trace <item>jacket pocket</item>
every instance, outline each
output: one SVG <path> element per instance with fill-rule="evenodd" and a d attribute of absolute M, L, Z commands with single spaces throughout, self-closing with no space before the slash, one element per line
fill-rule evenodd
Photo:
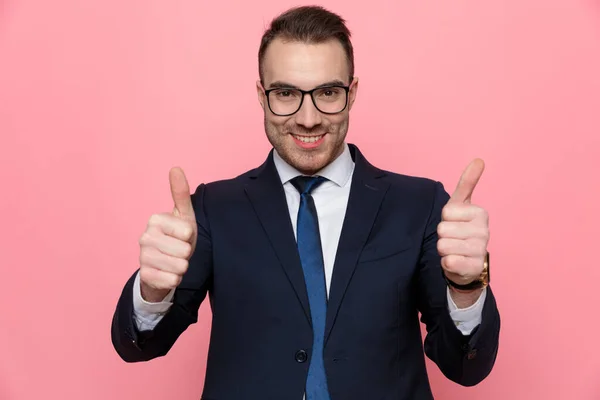
<path fill-rule="evenodd" d="M 358 261 L 359 263 L 363 263 L 377 261 L 392 257 L 409 250 L 413 247 L 415 243 L 413 239 L 408 237 L 406 237 L 399 240 L 392 241 L 388 241 L 384 243 L 379 242 L 369 243 L 365 246 Z"/>

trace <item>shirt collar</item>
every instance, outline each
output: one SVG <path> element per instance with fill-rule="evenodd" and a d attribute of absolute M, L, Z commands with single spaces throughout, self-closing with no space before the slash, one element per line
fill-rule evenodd
<path fill-rule="evenodd" d="M 353 172 L 354 164 L 348 145 L 344 142 L 344 149 L 342 154 L 329 164 L 315 174 L 323 177 L 341 187 L 345 185 Z M 283 160 L 276 150 L 273 151 L 273 160 L 281 180 L 282 184 L 284 184 L 296 177 L 303 174 Z"/>

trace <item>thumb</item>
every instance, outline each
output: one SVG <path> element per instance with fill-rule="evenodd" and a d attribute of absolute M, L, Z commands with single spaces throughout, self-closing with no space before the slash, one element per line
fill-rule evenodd
<path fill-rule="evenodd" d="M 195 218 L 194 210 L 192 205 L 189 185 L 182 169 L 178 167 L 170 169 L 169 177 L 171 192 L 174 205 L 174 211 L 175 215 L 187 218 Z"/>
<path fill-rule="evenodd" d="M 456 203 L 465 203 L 470 204 L 473 192 L 482 175 L 486 165 L 482 159 L 477 158 L 470 163 L 464 171 L 460 178 L 456 188 L 449 201 Z"/>

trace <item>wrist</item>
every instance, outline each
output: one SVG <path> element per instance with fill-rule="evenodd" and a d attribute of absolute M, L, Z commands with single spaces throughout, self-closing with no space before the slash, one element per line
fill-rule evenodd
<path fill-rule="evenodd" d="M 463 290 L 454 288 L 451 286 L 449 286 L 450 295 L 456 306 L 460 309 L 468 308 L 477 302 L 483 292 L 484 288 L 480 288 L 472 290 Z"/>

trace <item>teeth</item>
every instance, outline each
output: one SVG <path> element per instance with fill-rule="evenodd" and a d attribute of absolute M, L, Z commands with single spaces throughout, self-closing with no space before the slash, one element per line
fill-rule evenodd
<path fill-rule="evenodd" d="M 323 135 L 312 137 L 306 137 L 298 136 L 294 135 L 295 138 L 300 141 L 304 143 L 313 143 L 319 140 L 323 137 Z"/>

